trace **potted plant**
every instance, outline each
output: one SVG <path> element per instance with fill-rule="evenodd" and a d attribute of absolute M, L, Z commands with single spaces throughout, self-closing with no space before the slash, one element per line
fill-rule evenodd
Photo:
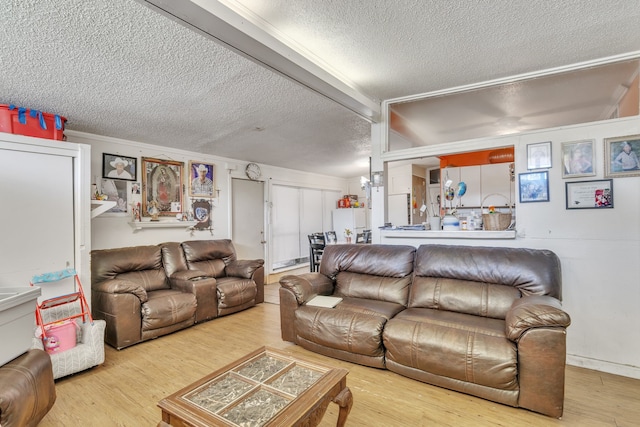
<path fill-rule="evenodd" d="M 348 228 L 346 228 L 344 232 L 345 237 L 346 239 L 346 243 L 351 243 L 352 235 L 352 231 Z"/>

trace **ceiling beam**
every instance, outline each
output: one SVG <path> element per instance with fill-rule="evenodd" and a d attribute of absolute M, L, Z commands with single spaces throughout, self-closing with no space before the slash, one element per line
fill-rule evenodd
<path fill-rule="evenodd" d="M 347 108 L 370 122 L 378 122 L 380 117 L 380 102 L 372 99 L 360 92 L 357 87 L 329 71 L 326 64 L 320 65 L 320 60 L 316 59 L 312 60 L 308 52 L 304 55 L 278 34 L 277 30 L 249 16 L 245 16 L 218 1 L 212 0 L 136 0 L 140 3 L 169 17 L 179 23 L 230 49 L 248 59 L 282 75 Z"/>

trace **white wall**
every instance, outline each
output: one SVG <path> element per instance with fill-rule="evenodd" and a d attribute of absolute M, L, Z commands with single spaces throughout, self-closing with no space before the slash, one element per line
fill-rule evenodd
<path fill-rule="evenodd" d="M 640 313 L 638 306 L 640 299 L 640 177 L 614 178 L 614 209 L 565 210 L 565 182 L 604 179 L 604 138 L 640 134 L 640 118 L 635 117 L 579 126 L 571 126 L 494 139 L 493 144 L 500 146 L 510 143 L 515 144 L 515 158 L 516 174 L 527 172 L 526 155 L 526 144 L 552 141 L 552 167 L 549 171 L 550 179 L 550 202 L 517 203 L 517 236 L 515 240 L 491 240 L 492 245 L 551 249 L 561 258 L 563 281 L 563 307 L 571 315 L 572 323 L 568 329 L 567 348 L 569 364 L 633 377 L 640 378 Z M 560 143 L 595 138 L 596 146 L 595 154 L 596 176 L 569 180 L 562 179 Z M 394 239 L 399 244 L 445 243 L 475 245 L 474 241 L 460 239 L 445 241 L 410 239 Z M 486 140 L 476 144 L 487 146 Z"/>
<path fill-rule="evenodd" d="M 186 227 L 182 228 L 154 229 L 143 229 L 135 232 L 127 223 L 132 220 L 130 214 L 103 214 L 93 219 L 91 225 L 92 249 L 99 249 L 156 244 L 168 241 L 232 238 L 231 231 L 231 198 L 230 187 L 232 178 L 245 178 L 244 169 L 248 162 L 174 149 L 143 143 L 71 131 L 65 131 L 69 141 L 85 143 L 91 145 L 91 176 L 95 179 L 102 180 L 102 153 L 118 154 L 138 158 L 138 181 L 142 182 L 141 168 L 141 157 L 148 157 L 185 162 L 185 174 L 190 160 L 212 163 L 215 165 L 215 187 L 220 190 L 213 212 L 213 231 L 187 231 Z M 286 169 L 260 164 L 262 171 L 262 179 L 265 183 L 265 192 L 268 200 L 271 196 L 271 186 L 274 182 L 302 187 L 335 190 L 345 195 L 348 188 L 348 180 Z M 270 239 L 269 214 L 267 207 L 266 236 Z M 271 265 L 267 255 L 265 266 Z"/>

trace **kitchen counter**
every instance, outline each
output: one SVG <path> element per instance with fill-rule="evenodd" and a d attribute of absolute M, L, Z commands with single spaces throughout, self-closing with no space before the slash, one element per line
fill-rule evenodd
<path fill-rule="evenodd" d="M 384 229 L 380 230 L 383 244 L 385 240 L 414 239 L 468 239 L 479 240 L 516 239 L 516 230 L 491 231 L 479 230 L 442 231 L 420 230 Z"/>

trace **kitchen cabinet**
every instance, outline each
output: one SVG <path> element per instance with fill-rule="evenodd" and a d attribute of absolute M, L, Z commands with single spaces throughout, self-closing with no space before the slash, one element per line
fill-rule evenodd
<path fill-rule="evenodd" d="M 515 188 L 514 183 L 511 179 L 512 174 L 510 167 L 511 163 L 500 163 L 496 164 L 481 165 L 481 186 L 483 198 L 488 197 L 484 202 L 484 206 L 504 206 L 513 205 L 515 201 Z"/>
<path fill-rule="evenodd" d="M 442 186 L 449 178 L 452 182 L 452 186 L 456 189 L 460 182 L 465 182 L 467 186 L 467 190 L 464 196 L 458 201 L 457 197 L 451 203 L 454 207 L 458 205 L 460 207 L 478 207 L 481 205 L 482 195 L 480 183 L 481 183 L 481 171 L 480 166 L 469 166 L 467 167 L 448 167 L 441 170 L 441 178 Z M 445 206 L 448 207 L 450 202 L 445 200 L 443 193 L 441 199 L 445 202 Z"/>
<path fill-rule="evenodd" d="M 388 194 L 404 194 L 411 193 L 412 189 L 412 165 L 401 165 L 403 166 L 392 167 L 388 169 L 388 175 L 389 189 Z"/>

